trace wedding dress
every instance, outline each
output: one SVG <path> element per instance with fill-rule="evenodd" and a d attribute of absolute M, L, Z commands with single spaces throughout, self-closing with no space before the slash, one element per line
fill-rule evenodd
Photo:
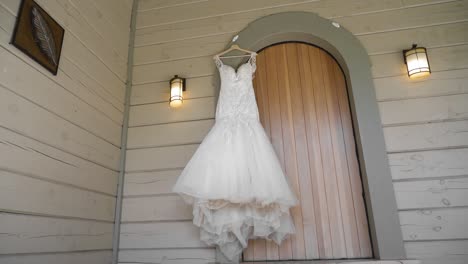
<path fill-rule="evenodd" d="M 286 236 L 295 232 L 289 210 L 297 201 L 289 186 L 273 148 L 259 120 L 259 115 L 252 83 L 253 75 L 256 69 L 256 53 L 253 53 L 247 62 L 239 67 L 237 71 L 233 68 L 224 64 L 219 57 L 215 55 L 215 60 L 221 79 L 221 88 L 216 111 L 216 122 L 180 175 L 173 189 L 183 197 L 186 202 L 193 205 L 193 223 L 200 228 L 200 239 L 210 245 L 217 245 L 222 253 L 231 260 L 240 254 L 251 238 L 266 238 L 279 244 Z"/>

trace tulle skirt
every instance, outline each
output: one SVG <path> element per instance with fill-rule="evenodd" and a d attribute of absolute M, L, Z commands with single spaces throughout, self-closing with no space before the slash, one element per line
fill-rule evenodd
<path fill-rule="evenodd" d="M 186 202 L 193 205 L 193 223 L 201 228 L 200 233 L 201 240 L 210 245 L 217 245 L 226 257 L 232 260 L 246 248 L 248 240 L 252 238 L 263 238 L 272 240 L 279 244 L 287 236 L 296 232 L 288 209 L 298 203 L 290 188 L 274 150 L 263 128 L 257 119 L 226 119 L 218 119 L 179 177 L 173 189 L 183 197 Z"/>

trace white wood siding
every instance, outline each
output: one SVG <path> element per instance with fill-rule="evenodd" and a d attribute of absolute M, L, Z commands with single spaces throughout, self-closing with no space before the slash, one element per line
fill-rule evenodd
<path fill-rule="evenodd" d="M 107 250 L 112 239 L 112 223 L 67 219 L 54 218 L 38 216 L 34 216 L 0 213 L 0 219 L 2 224 L 0 228 L 2 234 L 9 234 L 3 235 L 0 239 L 0 253 L 4 254 L 23 253 L 64 252 L 91 250 Z"/>
<path fill-rule="evenodd" d="M 29 255 L 15 256 L 11 255 L 7 256 L 0 256 L 0 262 L 3 264 L 45 264 L 56 263 L 79 264 L 96 264 L 111 263 L 112 251 L 106 250 L 100 250 L 98 251 L 89 251 L 65 253 L 57 253 L 49 254 L 51 253 L 36 255 Z"/>
<path fill-rule="evenodd" d="M 182 251 L 178 249 L 157 249 L 155 250 L 121 250 L 119 253 L 119 259 L 120 263 L 151 263 L 184 264 L 188 263 L 193 264 L 215 263 L 215 252 L 210 249 L 186 249 Z"/>
<path fill-rule="evenodd" d="M 345 1 L 341 0 L 241 0 L 237 1 L 221 0 L 140 0 L 137 24 L 134 70 L 134 84 L 131 100 L 131 111 L 123 217 L 121 263 L 155 262 L 162 263 L 163 259 L 175 263 L 172 250 L 176 250 L 195 263 L 209 263 L 213 257 L 202 244 L 197 242 L 198 232 L 191 227 L 189 209 L 170 190 L 180 172 L 214 122 L 216 78 L 212 55 L 223 49 L 235 34 L 257 18 L 284 11 L 309 11 L 338 22 L 357 36 L 367 50 L 373 65 L 372 71 L 384 129 L 389 158 L 400 214 L 407 253 L 410 258 L 421 258 L 429 264 L 442 263 L 451 264 L 468 262 L 468 233 L 461 231 L 468 228 L 459 218 L 466 217 L 468 194 L 465 189 L 468 179 L 468 45 L 468 0 L 388 0 L 384 1 L 370 0 Z M 421 80 L 408 80 L 400 52 L 413 43 L 417 43 L 428 48 L 433 73 L 429 78 Z M 187 78 L 186 100 L 180 109 L 170 109 L 167 102 L 169 97 L 168 81 L 175 73 Z"/>
<path fill-rule="evenodd" d="M 65 29 L 65 33 L 61 59 L 57 76 L 53 75 L 9 43 L 21 0 L 0 0 L 0 206 L 0 264 L 40 264 L 77 263 L 102 264 L 111 262 L 112 238 L 124 102 L 131 4 L 124 0 L 54 0 L 36 0 Z"/>

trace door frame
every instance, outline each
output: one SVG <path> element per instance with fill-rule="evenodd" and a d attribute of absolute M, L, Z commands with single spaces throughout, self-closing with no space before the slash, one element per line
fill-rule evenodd
<path fill-rule="evenodd" d="M 384 135 L 374 88 L 369 55 L 358 39 L 349 31 L 332 21 L 309 12 L 285 12 L 271 15 L 257 19 L 237 34 L 236 44 L 244 48 L 257 51 L 281 42 L 304 42 L 321 48 L 333 56 L 344 72 L 347 85 L 356 143 L 364 193 L 374 257 L 378 259 L 405 259 L 405 252 L 390 169 L 384 139 Z M 233 64 L 239 63 L 240 61 L 233 61 Z M 228 43 L 228 47 L 233 43 Z"/>

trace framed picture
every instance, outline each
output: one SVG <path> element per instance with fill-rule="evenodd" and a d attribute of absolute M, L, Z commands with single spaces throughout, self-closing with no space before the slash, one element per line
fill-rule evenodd
<path fill-rule="evenodd" d="M 15 27 L 11 43 L 12 44 L 48 70 L 53 74 L 56 75 L 58 70 L 64 35 L 64 29 L 42 8 L 33 0 L 22 0 Z"/>

